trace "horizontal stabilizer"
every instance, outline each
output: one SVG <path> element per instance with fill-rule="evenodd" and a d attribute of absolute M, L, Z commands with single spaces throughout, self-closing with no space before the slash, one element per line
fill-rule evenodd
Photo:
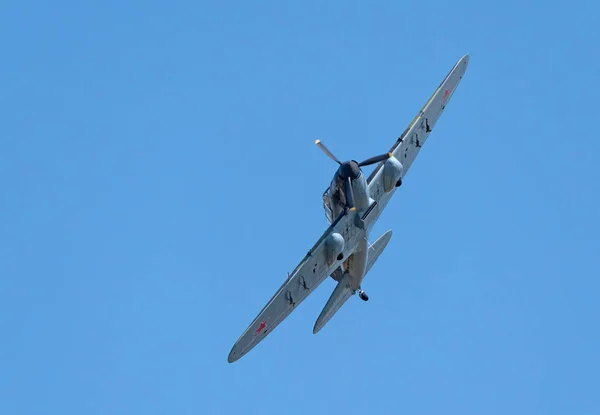
<path fill-rule="evenodd" d="M 348 274 L 344 273 L 343 277 L 341 278 L 322 311 L 317 320 L 314 327 L 313 332 L 315 334 L 326 324 L 341 307 L 353 294 L 348 280 Z"/>
<path fill-rule="evenodd" d="M 338 283 L 321 313 L 318 318 L 313 329 L 313 333 L 316 334 L 333 316 L 341 307 L 353 294 L 348 279 L 348 275 L 344 273 Z M 373 243 L 368 247 L 368 256 L 365 277 L 372 267 L 391 239 L 392 231 L 388 230 Z"/>
<path fill-rule="evenodd" d="M 392 236 L 392 230 L 388 230 L 388 231 L 378 238 L 374 243 L 369 246 L 368 251 L 368 257 L 367 262 L 366 271 L 365 275 L 367 275 L 373 265 L 386 247 L 390 240 Z"/>

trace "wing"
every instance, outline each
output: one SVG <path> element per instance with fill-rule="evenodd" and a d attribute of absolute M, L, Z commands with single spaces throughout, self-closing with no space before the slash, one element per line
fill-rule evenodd
<path fill-rule="evenodd" d="M 404 165 L 402 178 L 405 176 L 436 123 L 453 95 L 468 66 L 469 58 L 468 53 L 458 61 L 443 80 L 423 107 L 389 151 Z M 393 195 L 396 189 L 387 193 L 383 192 L 382 170 L 384 162 L 381 162 L 371 174 L 367 180 L 369 193 L 377 202 L 376 206 L 366 219 L 365 225 L 369 231 Z"/>
<path fill-rule="evenodd" d="M 364 231 L 356 227 L 353 222 L 354 214 L 347 215 L 342 212 L 324 233 L 258 315 L 240 337 L 231 350 L 228 359 L 230 363 L 239 359 L 253 348 L 270 333 L 325 279 L 344 261 L 337 261 L 328 266 L 325 256 L 325 242 L 328 236 L 335 232 L 341 234 L 345 240 L 344 253 L 344 259 L 355 250 Z"/>

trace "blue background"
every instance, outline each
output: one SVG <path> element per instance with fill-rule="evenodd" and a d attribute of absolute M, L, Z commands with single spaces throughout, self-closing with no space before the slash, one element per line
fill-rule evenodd
<path fill-rule="evenodd" d="M 5 1 L 0 7 L 0 190 L 0 413 L 5 414 L 396 414 L 600 414 L 599 264 L 597 82 L 600 65 L 597 3 L 548 1 L 358 2 L 28 1 Z M 367 304 L 353 297 L 316 337 L 312 326 L 335 284 L 330 278 L 258 347 L 235 364 L 226 363 L 231 346 L 327 226 L 320 199 L 337 166 L 313 144 L 318 137 L 341 159 L 360 159 L 386 152 L 462 54 L 471 54 L 467 74 L 371 237 L 393 228 L 395 236 L 363 284 L 371 299 Z"/>

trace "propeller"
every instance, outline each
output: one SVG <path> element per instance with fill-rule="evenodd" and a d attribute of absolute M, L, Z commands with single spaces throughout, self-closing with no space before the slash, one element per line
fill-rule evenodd
<path fill-rule="evenodd" d="M 320 147 L 321 150 L 333 160 L 339 164 L 341 165 L 342 163 L 325 147 L 321 142 L 321 140 L 317 139 L 315 142 L 316 145 Z"/>
<path fill-rule="evenodd" d="M 392 157 L 392 152 L 384 154 L 369 158 L 359 163 L 357 163 L 358 167 L 368 166 L 388 159 L 388 158 Z M 315 143 L 326 155 L 339 164 L 342 165 L 343 163 L 338 160 L 327 148 L 321 141 L 322 140 L 316 139 Z"/>
<path fill-rule="evenodd" d="M 378 156 L 372 157 L 358 164 L 359 167 L 367 166 L 383 161 L 387 160 L 387 159 L 392 157 L 392 152 L 384 154 Z"/>
<path fill-rule="evenodd" d="M 340 162 L 322 143 L 318 138 L 315 143 L 327 156 L 339 164 L 338 174 L 340 178 L 344 180 L 345 187 L 344 191 L 346 198 L 346 203 L 350 210 L 355 210 L 354 197 L 352 186 L 352 181 L 360 176 L 360 167 L 367 166 L 378 163 L 392 157 L 392 152 L 369 158 L 359 163 L 353 160 L 352 161 Z"/>
<path fill-rule="evenodd" d="M 350 210 L 355 210 L 354 201 L 354 196 L 352 186 L 352 179 L 348 176 L 345 182 L 345 189 L 346 203 Z"/>

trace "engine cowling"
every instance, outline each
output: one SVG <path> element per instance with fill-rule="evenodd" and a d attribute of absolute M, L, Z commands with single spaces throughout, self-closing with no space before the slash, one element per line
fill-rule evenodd
<path fill-rule="evenodd" d="M 403 167 L 399 160 L 392 156 L 385 161 L 383 168 L 383 182 L 384 192 L 387 193 L 399 184 L 402 177 L 403 171 Z"/>
<path fill-rule="evenodd" d="M 345 241 L 342 235 L 338 233 L 333 233 L 328 236 L 325 242 L 325 254 L 328 265 L 330 265 L 339 260 L 343 259 L 343 252 L 345 244 Z"/>

